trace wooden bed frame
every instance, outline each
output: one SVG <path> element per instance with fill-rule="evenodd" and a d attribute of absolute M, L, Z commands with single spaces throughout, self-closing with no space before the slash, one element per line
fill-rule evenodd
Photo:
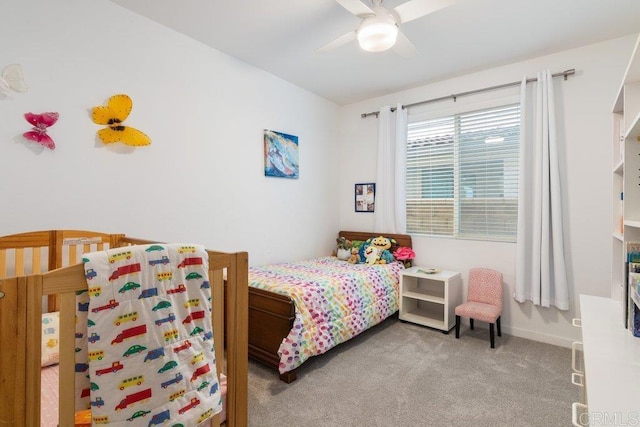
<path fill-rule="evenodd" d="M 280 345 L 291 329 L 295 318 L 295 307 L 293 301 L 288 297 L 260 289 L 249 287 L 249 357 L 268 366 L 278 370 L 280 359 L 277 352 Z M 382 235 L 395 239 L 399 246 L 412 247 L 411 236 L 402 234 L 374 233 L 367 232 L 339 231 L 339 237 L 344 237 L 350 241 L 359 240 L 364 241 L 370 238 Z M 280 374 L 280 379 L 288 384 L 297 379 L 297 369 Z"/>
<path fill-rule="evenodd" d="M 41 314 L 46 311 L 60 310 L 59 426 L 74 426 L 74 381 L 61 381 L 74 376 L 75 293 L 87 289 L 83 265 L 79 261 L 83 253 L 125 246 L 158 242 L 127 237 L 123 234 L 106 234 L 89 231 L 59 230 L 32 232 L 0 237 L 0 406 L 0 425 L 23 426 L 40 426 L 41 378 Z M 209 277 L 211 285 L 213 310 L 212 323 L 215 342 L 227 344 L 216 347 L 216 360 L 225 360 L 224 353 L 226 349 L 226 369 L 219 363 L 218 370 L 224 370 L 227 376 L 226 425 L 242 427 L 248 425 L 247 402 L 247 342 L 248 256 L 247 252 L 229 253 L 207 251 L 209 258 Z M 220 426 L 218 415 L 212 421 L 211 426 Z M 226 269 L 226 298 L 223 298 L 225 283 L 223 276 Z M 48 309 L 44 310 L 44 296 L 48 296 Z"/>

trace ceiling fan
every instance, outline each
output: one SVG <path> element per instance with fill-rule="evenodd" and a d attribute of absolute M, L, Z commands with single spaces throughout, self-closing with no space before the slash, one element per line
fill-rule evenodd
<path fill-rule="evenodd" d="M 362 20 L 355 30 L 344 35 L 316 50 L 317 53 L 323 53 L 334 49 L 357 39 L 361 48 L 366 51 L 379 52 L 387 50 L 393 47 L 396 52 L 403 56 L 408 57 L 416 53 L 415 47 L 399 29 L 400 25 L 422 17 L 453 4 L 457 0 L 410 0 L 390 10 L 381 6 L 382 0 L 372 0 L 372 9 L 359 0 L 335 0 L 342 6 Z"/>

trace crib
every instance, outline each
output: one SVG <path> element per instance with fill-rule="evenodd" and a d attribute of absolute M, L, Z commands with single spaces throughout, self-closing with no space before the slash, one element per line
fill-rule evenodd
<path fill-rule="evenodd" d="M 41 426 L 41 356 L 42 312 L 60 311 L 59 361 L 59 375 L 61 379 L 74 377 L 74 326 L 76 307 L 75 298 L 76 292 L 88 289 L 81 258 L 84 253 L 131 245 L 156 243 L 158 241 L 131 238 L 124 235 L 75 230 L 50 230 L 24 233 L 0 237 L 0 425 L 25 426 Z M 213 310 L 212 322 L 215 342 L 226 344 L 216 346 L 217 360 L 225 360 L 225 364 L 218 364 L 218 370 L 224 370 L 227 377 L 226 412 L 226 425 L 231 427 L 248 425 L 247 409 L 248 287 L 248 256 L 247 252 L 227 253 L 208 250 L 209 262 L 209 278 L 211 286 Z M 60 426 L 74 426 L 74 382 L 60 380 L 58 397 Z M 217 415 L 210 424 L 218 427 L 220 421 Z"/>

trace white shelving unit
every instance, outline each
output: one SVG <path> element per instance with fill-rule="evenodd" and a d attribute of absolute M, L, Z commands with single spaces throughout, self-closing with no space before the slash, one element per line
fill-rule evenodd
<path fill-rule="evenodd" d="M 612 187 L 613 191 L 612 258 L 612 279 L 611 296 L 615 299 L 624 300 L 631 307 L 632 301 L 629 296 L 626 263 L 626 250 L 627 242 L 635 242 L 640 241 L 640 143 L 638 139 L 640 135 L 640 36 L 636 43 L 613 107 L 613 138 Z"/>
<path fill-rule="evenodd" d="M 637 291 L 637 279 L 627 271 L 627 242 L 640 242 L 640 36 L 636 43 L 613 107 L 612 212 L 612 271 L 611 298 L 580 295 L 580 302 L 584 368 L 582 372 L 574 366 L 574 376 L 584 378 L 582 383 L 574 382 L 586 389 L 584 401 L 573 403 L 572 425 L 577 426 L 631 425 L 640 422 L 640 339 L 631 334 L 633 305 L 640 307 L 640 296 Z M 574 360 L 576 360 L 576 349 L 574 345 Z M 629 313 L 625 319 L 625 312 Z"/>
<path fill-rule="evenodd" d="M 640 414 L 638 400 L 640 393 L 640 339 L 635 337 L 623 327 L 620 316 L 622 302 L 600 297 L 581 295 L 580 299 L 585 383 L 586 391 L 586 410 L 588 418 L 574 413 L 575 425 L 589 425 L 593 426 L 616 425 L 620 426 L 637 424 Z"/>
<path fill-rule="evenodd" d="M 419 267 L 412 267 L 403 271 L 400 282 L 400 311 L 399 316 L 400 320 L 406 321 L 441 330 L 447 332 L 455 326 L 455 307 L 461 303 L 462 287 L 460 272 L 442 271 L 432 274 L 424 273 L 426 269 Z"/>

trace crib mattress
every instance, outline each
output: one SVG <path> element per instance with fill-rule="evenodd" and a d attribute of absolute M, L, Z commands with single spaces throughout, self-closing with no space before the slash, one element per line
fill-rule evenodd
<path fill-rule="evenodd" d="M 59 366 L 56 365 L 46 367 L 41 370 L 41 426 L 46 427 L 56 427 L 58 424 L 58 402 L 59 380 Z"/>

